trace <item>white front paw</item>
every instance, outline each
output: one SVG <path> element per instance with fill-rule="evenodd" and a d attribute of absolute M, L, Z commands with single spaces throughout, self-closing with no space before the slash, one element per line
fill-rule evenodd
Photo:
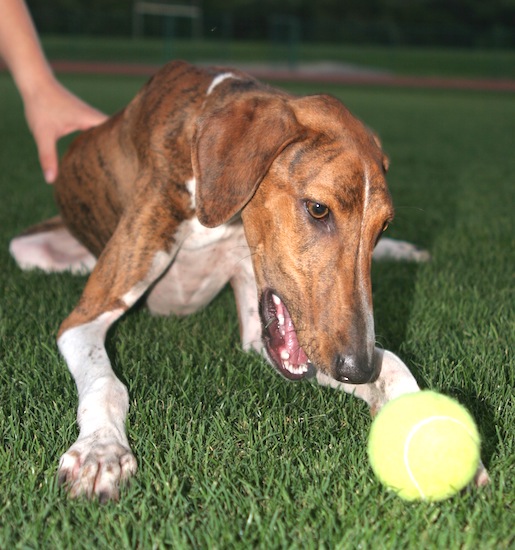
<path fill-rule="evenodd" d="M 107 437 L 99 438 L 97 433 L 78 440 L 61 458 L 58 473 L 59 483 L 64 484 L 71 498 L 82 496 L 90 498 L 97 496 L 101 502 L 118 499 L 120 483 L 127 479 L 137 471 L 137 463 L 130 449 L 113 437 Z"/>

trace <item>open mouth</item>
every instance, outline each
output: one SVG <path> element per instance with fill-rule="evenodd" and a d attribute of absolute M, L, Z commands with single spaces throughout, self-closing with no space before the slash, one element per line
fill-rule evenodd
<path fill-rule="evenodd" d="M 263 327 L 263 339 L 269 356 L 276 369 L 286 378 L 292 380 L 299 380 L 305 377 L 313 367 L 306 354 L 299 343 L 293 322 L 287 308 L 280 298 L 269 289 L 263 292 L 260 306 L 260 310 Z"/>

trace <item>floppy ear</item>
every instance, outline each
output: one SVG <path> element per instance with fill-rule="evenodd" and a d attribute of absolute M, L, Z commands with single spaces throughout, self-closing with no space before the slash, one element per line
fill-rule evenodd
<path fill-rule="evenodd" d="M 390 165 L 390 160 L 388 156 L 384 152 L 382 145 L 382 143 L 378 135 L 375 131 L 369 129 L 373 139 L 377 146 L 381 149 L 382 153 L 382 164 L 385 174 L 388 170 Z"/>
<path fill-rule="evenodd" d="M 284 98 L 270 97 L 238 99 L 200 119 L 197 125 L 192 148 L 192 163 L 194 176 L 196 180 L 196 208 L 198 219 L 204 226 L 215 227 L 228 221 L 249 202 L 274 160 L 286 146 L 300 137 L 302 129 Z"/>

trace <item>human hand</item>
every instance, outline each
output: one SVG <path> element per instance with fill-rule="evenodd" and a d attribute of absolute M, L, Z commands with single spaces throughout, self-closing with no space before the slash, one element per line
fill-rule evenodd
<path fill-rule="evenodd" d="M 106 121 L 107 116 L 84 102 L 55 80 L 51 80 L 44 90 L 39 90 L 30 97 L 24 97 L 25 115 L 30 129 L 37 145 L 39 159 L 46 183 L 53 183 L 57 177 L 58 169 L 57 140 L 62 137 L 77 130 L 85 130 Z"/>

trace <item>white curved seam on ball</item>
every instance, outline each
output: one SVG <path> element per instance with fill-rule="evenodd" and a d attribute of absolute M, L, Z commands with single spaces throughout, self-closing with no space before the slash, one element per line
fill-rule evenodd
<path fill-rule="evenodd" d="M 421 498 L 425 499 L 426 497 L 412 472 L 408 459 L 409 449 L 411 441 L 419 429 L 429 423 L 438 420 L 447 420 L 459 425 L 467 432 L 472 439 L 475 439 L 475 434 L 470 431 L 468 427 L 457 419 L 447 416 L 431 416 L 415 424 L 408 433 L 404 447 L 404 451 L 403 458 L 405 467 L 412 482 L 415 486 Z"/>

